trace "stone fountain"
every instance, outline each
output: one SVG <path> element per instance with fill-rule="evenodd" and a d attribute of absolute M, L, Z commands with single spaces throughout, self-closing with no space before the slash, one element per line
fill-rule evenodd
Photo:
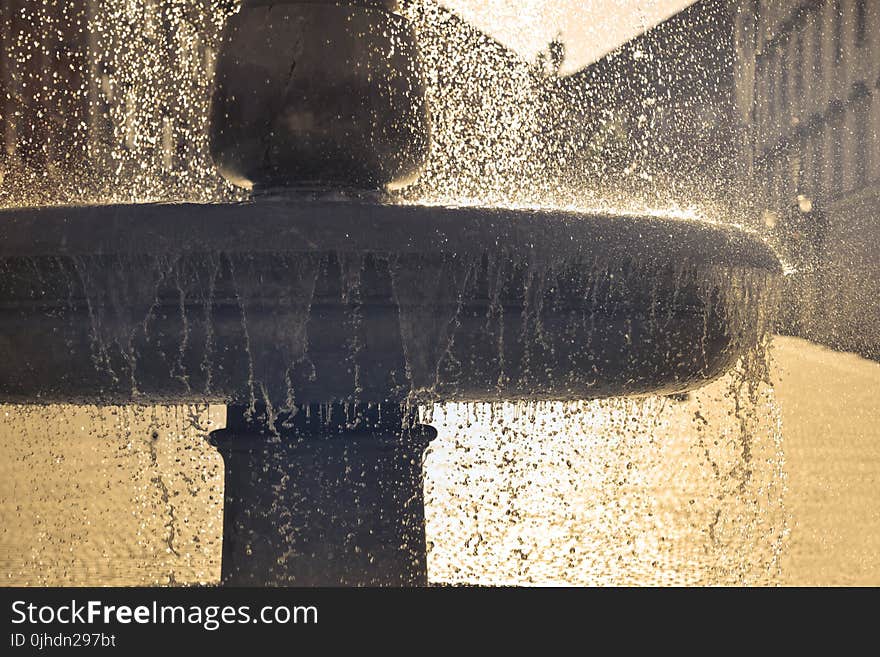
<path fill-rule="evenodd" d="M 158 204 L 25 208 L 0 210 L 0 401 L 25 403 L 164 404 L 207 402 L 227 404 L 227 426 L 209 438 L 225 459 L 225 491 L 222 583 L 229 585 L 425 585 L 427 578 L 422 479 L 423 453 L 436 431 L 418 422 L 417 406 L 438 401 L 559 400 L 681 393 L 717 378 L 757 345 L 766 330 L 765 301 L 781 268 L 765 244 L 739 229 L 695 221 L 540 210 L 406 205 L 393 202 L 393 191 L 416 179 L 430 146 L 430 124 L 414 35 L 392 0 L 310 3 L 251 0 L 229 22 L 217 67 L 211 126 L 212 155 L 227 180 L 253 189 L 250 201 L 226 204 Z"/>

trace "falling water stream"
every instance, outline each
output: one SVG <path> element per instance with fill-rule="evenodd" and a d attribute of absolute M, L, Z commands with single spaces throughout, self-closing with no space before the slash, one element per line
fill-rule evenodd
<path fill-rule="evenodd" d="M 426 458 L 426 504 L 430 578 L 433 582 L 514 584 L 775 583 L 789 530 L 780 416 L 768 371 L 773 299 L 756 295 L 761 286 L 740 271 L 706 271 L 682 262 L 677 276 L 696 279 L 707 298 L 721 293 L 748 317 L 729 318 L 732 324 L 755 327 L 743 340 L 757 345 L 724 377 L 693 393 L 669 397 L 563 402 L 434 403 L 439 381 L 469 363 L 450 362 L 458 309 L 467 303 L 478 264 L 463 258 L 417 276 L 391 271 L 399 307 L 399 328 L 407 360 L 400 384 L 439 433 Z M 152 255 L 107 266 L 86 256 L 60 260 L 54 270 L 88 309 L 91 358 L 100 377 L 137 397 L 142 390 L 139 356 L 160 322 L 174 326 L 176 350 L 163 352 L 179 390 L 200 403 L 184 406 L 0 405 L 0 511 L 0 572 L 8 584 L 212 583 L 218 581 L 222 527 L 222 462 L 203 438 L 226 421 L 220 401 L 226 363 L 212 348 L 219 327 L 210 312 L 219 302 L 234 307 L 250 401 L 278 410 L 297 406 L 297 377 L 321 376 L 310 359 L 308 325 L 317 277 L 330 265 L 319 258 L 280 258 L 271 266 L 287 268 L 288 296 L 272 307 L 287 320 L 288 332 L 268 350 L 258 347 L 247 318 L 269 299 L 259 261 L 220 254 L 199 260 Z M 218 177 L 207 154 L 206 119 L 212 67 L 220 29 L 234 2 L 97 0 L 77 16 L 60 16 L 54 2 L 32 2 L 7 21 L 6 65 L 21 89 L 38 88 L 59 111 L 5 129 L 39 142 L 2 153 L 0 204 L 11 207 L 45 204 L 176 201 L 227 202 L 245 197 Z M 681 194 L 647 172 L 650 157 L 610 178 L 606 133 L 581 134 L 579 146 L 594 158 L 578 178 L 557 173 L 570 145 L 547 144 L 546 120 L 561 120 L 572 99 L 554 97 L 532 68 L 428 0 L 409 7 L 426 61 L 435 149 L 421 181 L 394 199 L 403 204 L 562 207 L 566 209 L 723 220 L 715 200 L 681 202 Z M 72 98 L 57 93 L 32 62 L 51 55 L 53 29 L 64 20 L 75 21 L 90 35 L 90 56 L 80 62 L 81 93 Z M 359 261 L 334 253 L 348 312 L 346 334 L 354 391 L 361 385 L 356 358 L 366 338 L 361 334 Z M 525 307 L 518 335 L 505 335 L 497 304 L 488 305 L 485 328 L 497 343 L 501 382 L 506 340 L 542 343 L 541 308 Z M 549 288 L 567 265 L 563 255 L 558 262 L 534 263 L 522 280 Z M 419 315 L 418 297 L 443 300 L 450 314 L 437 323 Z M 180 312 L 174 317 L 156 317 L 158 298 L 176 293 Z M 232 281 L 230 299 L 214 296 L 220 279 Z M 608 263 L 597 263 L 592 282 L 613 271 Z M 282 376 L 273 366 L 279 359 L 292 365 Z"/>

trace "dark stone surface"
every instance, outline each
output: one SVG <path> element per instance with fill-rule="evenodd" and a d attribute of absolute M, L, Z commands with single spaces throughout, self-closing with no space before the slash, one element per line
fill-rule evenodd
<path fill-rule="evenodd" d="M 399 406 L 374 407 L 332 405 L 323 409 L 303 409 L 294 417 L 277 421 L 278 434 L 274 436 L 260 408 L 251 422 L 246 407 L 229 407 L 227 428 L 211 433 L 211 442 L 219 448 L 225 463 L 225 491 L 222 584 L 232 586 L 426 586 L 427 576 L 423 483 L 423 453 L 437 431 L 421 424 L 404 428 Z"/>
<path fill-rule="evenodd" d="M 386 3 L 358 3 L 337 5 L 328 3 L 251 3 L 229 19 L 217 67 L 211 121 L 211 150 L 215 162 L 225 177 L 235 184 L 264 188 L 312 187 L 342 189 L 376 189 L 406 185 L 420 172 L 429 147 L 429 123 L 419 56 L 411 29 L 403 17 L 372 5 Z"/>
<path fill-rule="evenodd" d="M 295 402 L 436 400 L 571 399 L 683 392 L 720 375 L 757 340 L 760 295 L 780 272 L 776 258 L 759 240 L 741 231 L 695 222 L 548 212 L 307 202 L 288 199 L 226 206 L 161 205 L 0 211 L 0 392 L 0 400 L 25 402 L 148 403 L 218 402 L 244 403 L 265 397 L 277 406 Z M 727 281 L 751 275 L 757 288 L 734 295 L 724 293 Z"/>

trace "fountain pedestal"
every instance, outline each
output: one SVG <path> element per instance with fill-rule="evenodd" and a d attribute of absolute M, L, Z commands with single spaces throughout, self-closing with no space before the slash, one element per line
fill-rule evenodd
<path fill-rule="evenodd" d="M 238 586 L 427 586 L 427 575 L 422 465 L 425 448 L 437 433 L 432 427 L 409 423 L 396 405 L 371 406 L 339 404 L 312 408 L 270 423 L 262 411 L 250 415 L 244 406 L 229 406 L 227 428 L 213 432 L 209 441 L 219 449 L 225 464 L 225 491 L 222 584 Z"/>

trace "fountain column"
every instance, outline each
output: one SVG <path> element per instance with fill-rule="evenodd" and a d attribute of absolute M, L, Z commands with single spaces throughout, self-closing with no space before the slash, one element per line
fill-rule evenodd
<path fill-rule="evenodd" d="M 431 427 L 410 423 L 396 405 L 373 406 L 336 404 L 310 407 L 270 423 L 261 409 L 252 414 L 243 406 L 229 406 L 227 428 L 213 432 L 209 441 L 219 449 L 225 464 L 225 491 L 222 584 L 240 586 L 425 586 L 427 579 L 423 485 L 423 454 L 437 432 Z"/>
<path fill-rule="evenodd" d="M 216 166 L 231 183 L 287 195 L 318 192 L 355 197 L 407 184 L 417 176 L 428 153 L 429 131 L 423 79 L 414 35 L 394 0 L 332 0 L 304 2 L 293 0 L 245 0 L 239 12 L 230 18 L 217 64 L 211 123 L 211 151 Z M 243 407 L 230 405 L 228 427 L 210 436 L 224 458 L 226 480 L 222 582 L 228 585 L 283 585 L 408 586 L 427 584 L 422 477 L 422 455 L 435 430 L 406 421 L 398 407 L 330 404 L 326 413 L 304 413 L 271 422 L 264 412 L 250 413 Z"/>

